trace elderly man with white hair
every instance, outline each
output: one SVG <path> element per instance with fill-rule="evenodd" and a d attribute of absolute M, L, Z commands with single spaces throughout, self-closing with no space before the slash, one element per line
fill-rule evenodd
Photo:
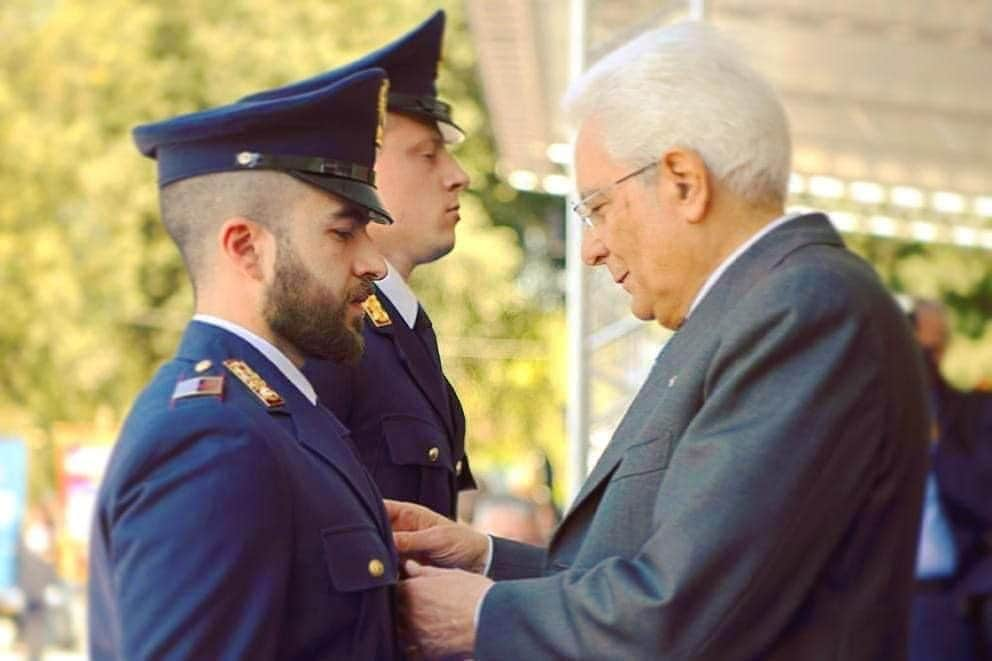
<path fill-rule="evenodd" d="M 785 114 L 772 89 L 719 34 L 701 23 L 685 23 L 646 33 L 594 65 L 570 90 L 566 104 L 579 129 L 576 145 L 577 212 L 587 224 L 582 257 L 590 266 L 605 266 L 630 297 L 633 315 L 678 330 L 658 356 L 645 383 L 546 549 L 487 537 L 411 504 L 387 502 L 398 549 L 430 567 L 409 559 L 400 592 L 401 615 L 410 644 L 425 655 L 471 654 L 480 659 L 905 659 L 909 599 L 926 461 L 927 406 L 922 367 L 908 324 L 870 267 L 847 250 L 825 215 L 784 213 L 791 146 Z"/>

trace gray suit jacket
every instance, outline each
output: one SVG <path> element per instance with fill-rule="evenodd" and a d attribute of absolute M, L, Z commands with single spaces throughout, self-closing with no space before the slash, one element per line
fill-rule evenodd
<path fill-rule="evenodd" d="M 664 350 L 546 550 L 497 539 L 491 573 L 497 581 L 482 603 L 476 649 L 478 659 L 764 659 L 801 660 L 902 659 L 905 655 L 908 609 L 926 464 L 927 406 L 921 362 L 907 322 L 870 267 L 848 251 L 823 214 L 793 219 L 762 238 L 731 265 Z"/>

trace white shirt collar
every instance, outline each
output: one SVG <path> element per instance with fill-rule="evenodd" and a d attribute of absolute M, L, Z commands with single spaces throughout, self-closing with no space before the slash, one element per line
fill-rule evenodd
<path fill-rule="evenodd" d="M 193 320 L 212 325 L 224 329 L 246 341 L 272 362 L 284 375 L 312 404 L 317 405 L 317 396 L 311 384 L 301 371 L 279 349 L 263 338 L 235 323 L 215 316 L 204 314 L 194 314 Z"/>
<path fill-rule="evenodd" d="M 709 291 L 716 283 L 723 274 L 741 255 L 762 238 L 781 225 L 802 215 L 802 213 L 794 212 L 779 217 L 769 223 L 743 243 L 712 272 L 699 291 L 692 303 L 686 316 L 687 319 Z"/>
<path fill-rule="evenodd" d="M 419 302 L 412 290 L 395 268 L 387 261 L 388 272 L 385 277 L 375 283 L 381 292 L 385 295 L 398 311 L 410 329 L 414 328 L 419 306 Z"/>

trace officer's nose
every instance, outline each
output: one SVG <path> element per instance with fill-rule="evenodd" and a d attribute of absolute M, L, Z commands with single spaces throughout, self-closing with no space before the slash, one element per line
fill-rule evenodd
<path fill-rule="evenodd" d="M 363 227 L 358 238 L 359 244 L 354 266 L 354 274 L 358 277 L 367 280 L 381 280 L 386 276 L 387 270 L 386 264 L 382 255 L 378 250 L 367 233 L 367 229 Z"/>
<path fill-rule="evenodd" d="M 448 158 L 450 162 L 450 167 L 445 179 L 445 185 L 447 189 L 460 192 L 468 188 L 470 182 L 470 178 L 457 160 L 449 154 Z"/>

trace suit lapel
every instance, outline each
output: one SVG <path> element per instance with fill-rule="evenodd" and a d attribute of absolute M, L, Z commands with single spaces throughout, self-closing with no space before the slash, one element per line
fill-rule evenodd
<path fill-rule="evenodd" d="M 628 447 L 639 441 L 645 424 L 653 419 L 653 413 L 666 390 L 665 375 L 671 371 L 672 361 L 679 362 L 700 338 L 704 337 L 716 327 L 728 308 L 772 268 L 796 249 L 813 244 L 843 246 L 843 242 L 824 214 L 814 213 L 791 220 L 763 237 L 734 261 L 704 298 L 682 328 L 673 335 L 659 354 L 645 383 L 638 392 L 600 458 L 583 484 L 555 533 L 552 543 L 556 540 L 570 518 L 609 476 L 619 463 Z"/>
<path fill-rule="evenodd" d="M 424 344 L 412 329 L 407 326 L 405 321 L 388 298 L 377 287 L 376 295 L 392 321 L 389 325 L 377 326 L 369 320 L 365 321 L 371 331 L 388 338 L 393 344 L 400 361 L 413 380 L 443 421 L 449 435 L 454 435 L 454 425 L 447 391 L 448 385 L 439 367 Z"/>
<path fill-rule="evenodd" d="M 564 527 L 565 522 L 597 488 L 604 480 L 608 479 L 622 458 L 628 447 L 640 440 L 639 434 L 643 429 L 643 424 L 663 391 L 664 360 L 666 356 L 674 354 L 677 348 L 674 344 L 681 335 L 675 333 L 659 354 L 644 384 L 638 392 L 596 464 L 585 480 L 563 520 L 559 530 Z"/>

